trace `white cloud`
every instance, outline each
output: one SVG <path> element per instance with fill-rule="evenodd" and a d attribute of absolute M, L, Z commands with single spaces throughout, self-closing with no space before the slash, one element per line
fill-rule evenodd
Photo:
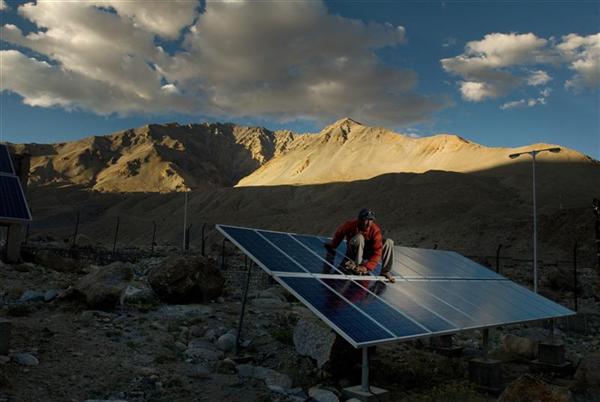
<path fill-rule="evenodd" d="M 551 89 L 545 88 L 540 91 L 540 96 L 536 98 L 522 99 L 505 103 L 500 106 L 500 109 L 505 110 L 511 109 L 518 108 L 532 107 L 538 105 L 547 105 L 547 99 L 551 93 Z"/>
<path fill-rule="evenodd" d="M 574 34 L 570 34 L 563 37 L 561 43 L 556 46 L 567 61 L 569 61 L 569 68 L 575 72 L 574 77 L 566 82 L 565 87 L 580 90 L 587 87 L 592 88 L 600 85 L 600 33 L 584 37 Z"/>
<path fill-rule="evenodd" d="M 414 72 L 383 64 L 373 52 L 378 48 L 402 45 L 405 37 L 404 27 L 375 23 L 366 23 L 329 14 L 322 2 L 237 2 L 207 1 L 204 13 L 198 14 L 199 1 L 160 2 L 94 0 L 83 2 L 40 1 L 19 6 L 19 13 L 38 27 L 26 35 L 15 25 L 5 25 L 0 33 L 4 41 L 33 51 L 36 58 L 32 59 L 17 51 L 5 54 L 5 89 L 20 94 L 28 104 L 88 109 L 98 113 L 162 113 L 171 111 L 202 114 L 228 118 L 247 116 L 275 118 L 280 120 L 304 118 L 324 121 L 347 115 L 370 123 L 400 125 L 424 120 L 434 111 L 444 106 L 444 102 L 415 94 L 416 76 Z M 157 38 L 171 43 L 168 53 L 157 45 Z M 53 78 L 49 81 L 35 75 L 43 72 Z"/>
<path fill-rule="evenodd" d="M 527 84 L 530 86 L 538 86 L 543 85 L 547 83 L 552 79 L 548 74 L 548 73 L 542 70 L 535 70 L 537 71 L 532 71 L 527 79 Z"/>
<path fill-rule="evenodd" d="M 466 100 L 474 102 L 478 102 L 490 98 L 497 98 L 503 95 L 507 90 L 501 85 L 495 85 L 492 83 L 469 81 L 460 83 L 460 90 L 463 97 Z"/>
<path fill-rule="evenodd" d="M 0 0 L 0 11 L 9 9 L 8 5 L 7 4 L 5 1 L 6 0 Z"/>
<path fill-rule="evenodd" d="M 535 86 L 546 85 L 552 78 L 547 71 L 540 69 L 532 70 L 526 66 L 548 65 L 557 68 L 567 63 L 576 75 L 565 83 L 568 88 L 580 89 L 586 87 L 593 87 L 600 83 L 600 34 L 583 37 L 573 34 L 563 37 L 563 42 L 557 45 L 553 37 L 547 39 L 539 38 L 532 33 L 518 34 L 490 33 L 481 40 L 468 42 L 463 53 L 454 57 L 440 60 L 445 71 L 461 77 L 460 88 L 463 98 L 469 101 L 478 101 L 505 96 L 522 85 Z M 503 105 L 521 105 L 518 100 Z M 525 100 L 524 104 L 532 103 Z M 539 104 L 543 103 L 533 98 Z"/>

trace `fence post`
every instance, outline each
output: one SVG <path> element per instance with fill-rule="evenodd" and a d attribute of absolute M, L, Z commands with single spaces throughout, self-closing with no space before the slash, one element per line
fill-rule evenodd
<path fill-rule="evenodd" d="M 190 247 L 190 233 L 192 226 L 192 224 L 191 224 L 187 226 L 185 236 L 185 250 L 188 251 Z"/>
<path fill-rule="evenodd" d="M 229 240 L 226 238 L 224 238 L 222 244 L 222 255 L 221 266 L 221 270 L 223 270 L 225 266 L 225 243 Z"/>
<path fill-rule="evenodd" d="M 156 241 L 156 234 L 157 226 L 155 221 L 153 219 L 153 230 L 151 248 L 151 253 L 154 253 L 154 248 L 156 244 L 155 239 Z"/>
<path fill-rule="evenodd" d="M 116 250 L 117 241 L 119 229 L 120 222 L 120 218 L 118 217 L 117 216 L 116 225 L 115 233 L 114 237 L 113 248 L 112 253 L 114 254 Z"/>
<path fill-rule="evenodd" d="M 202 238 L 201 248 L 202 246 L 201 253 L 204 258 L 205 256 L 205 240 L 206 242 L 205 234 L 205 230 L 207 223 L 204 223 L 203 222 L 201 234 Z"/>
<path fill-rule="evenodd" d="M 574 307 L 576 312 L 578 312 L 578 284 L 577 263 L 577 252 L 578 244 L 577 239 L 574 244 L 573 251 L 573 268 L 574 290 L 573 289 L 574 296 Z"/>
<path fill-rule="evenodd" d="M 496 251 L 496 273 L 500 273 L 500 253 L 502 246 L 502 244 L 499 244 Z"/>
<path fill-rule="evenodd" d="M 75 230 L 73 238 L 72 247 L 75 247 L 77 242 L 78 231 L 80 222 L 80 211 L 77 211 L 77 216 L 76 221 Z"/>

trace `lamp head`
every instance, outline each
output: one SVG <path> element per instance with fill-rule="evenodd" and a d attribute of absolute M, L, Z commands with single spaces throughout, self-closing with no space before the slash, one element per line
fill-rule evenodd
<path fill-rule="evenodd" d="M 518 153 L 513 153 L 515 154 L 510 154 L 509 157 L 510 159 L 514 159 L 520 156 L 522 154 Z"/>
<path fill-rule="evenodd" d="M 549 152 L 555 153 L 559 153 L 561 150 L 561 148 L 557 147 L 552 148 L 548 149 Z"/>

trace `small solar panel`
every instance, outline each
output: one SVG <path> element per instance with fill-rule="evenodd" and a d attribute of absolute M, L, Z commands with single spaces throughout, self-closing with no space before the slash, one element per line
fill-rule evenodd
<path fill-rule="evenodd" d="M 2 173 L 14 175 L 15 173 L 8 146 L 4 144 L 0 144 L 0 173 Z"/>
<path fill-rule="evenodd" d="M 388 283 L 378 276 L 347 276 L 340 267 L 345 258 L 345 244 L 332 254 L 323 247 L 328 238 L 221 225 L 216 228 L 221 232 L 343 337 L 356 347 L 372 345 L 385 342 L 454 333 L 465 330 L 568 316 L 575 313 L 510 281 L 502 276 L 454 252 L 396 246 L 393 272 L 396 276 L 396 283 Z"/>
<path fill-rule="evenodd" d="M 15 176 L 0 175 L 0 220 L 21 220 L 28 221 L 32 219 L 24 196 L 19 178 Z"/>

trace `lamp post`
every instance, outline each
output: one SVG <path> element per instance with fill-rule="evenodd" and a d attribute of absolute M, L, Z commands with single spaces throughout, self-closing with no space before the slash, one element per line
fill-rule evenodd
<path fill-rule="evenodd" d="M 514 159 L 522 155 L 527 154 L 532 156 L 532 165 L 533 187 L 533 272 L 534 292 L 537 293 L 537 247 L 537 225 L 536 202 L 536 171 L 535 169 L 536 155 L 542 152 L 546 151 L 554 153 L 557 153 L 561 151 L 561 148 L 557 147 L 549 148 L 535 150 L 524 152 L 510 154 L 509 157 L 510 159 Z"/>

